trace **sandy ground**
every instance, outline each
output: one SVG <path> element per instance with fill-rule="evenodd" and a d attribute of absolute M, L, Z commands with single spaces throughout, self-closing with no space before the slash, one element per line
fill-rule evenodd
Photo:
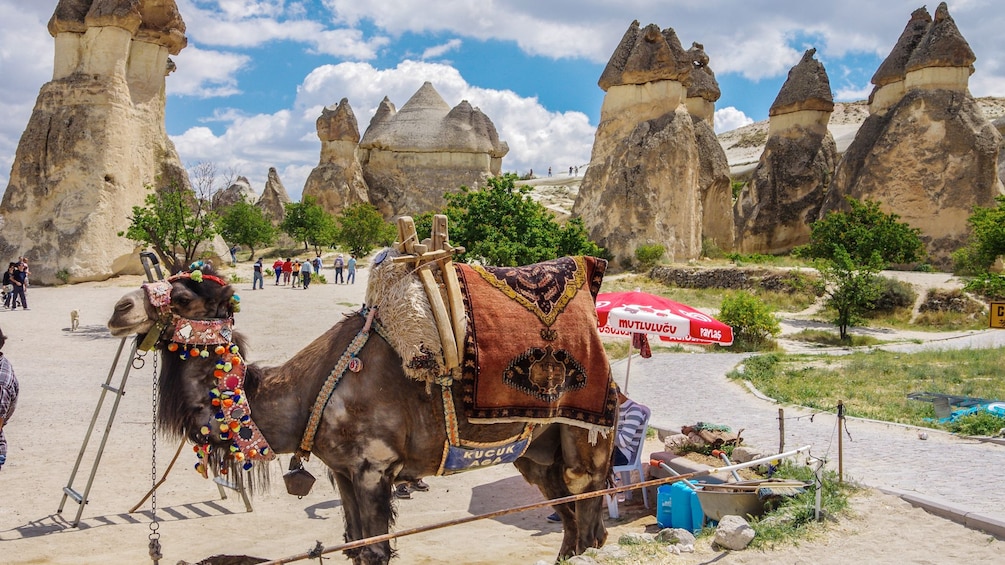
<path fill-rule="evenodd" d="M 34 288 L 29 291 L 30 311 L 0 312 L 0 326 L 10 337 L 4 351 L 13 363 L 22 388 L 18 410 L 6 430 L 10 446 L 7 464 L 0 473 L 0 564 L 68 563 L 136 564 L 149 562 L 150 503 L 132 515 L 126 512 L 144 496 L 151 484 L 151 391 L 154 362 L 148 355 L 142 368 L 131 370 L 79 526 L 70 526 L 80 506 L 68 499 L 62 514 L 56 512 L 120 340 L 110 337 L 104 325 L 117 298 L 141 284 L 138 276 L 57 288 Z M 215 485 L 192 470 L 195 456 L 186 448 L 155 498 L 164 562 L 195 561 L 215 554 L 242 554 L 276 559 L 310 550 L 317 540 L 330 547 L 343 539 L 339 496 L 315 461 L 308 466 L 320 479 L 309 496 L 299 499 L 285 493 L 280 478 L 287 456 L 272 465 L 273 489 L 255 495 L 249 513 L 235 491 L 222 501 Z M 696 554 L 673 558 L 669 563 L 846 563 L 849 558 L 864 558 L 871 563 L 967 563 L 1000 561 L 1004 546 L 1000 541 L 927 514 L 892 497 L 873 492 L 855 499 L 854 517 L 841 520 L 818 538 L 768 552 L 718 552 L 702 542 Z M 363 300 L 365 269 L 357 285 L 317 285 L 306 291 L 268 285 L 264 290 L 251 291 L 249 265 L 238 270 L 249 282 L 235 284 L 244 301 L 237 327 L 251 338 L 249 360 L 271 364 L 283 362 Z M 547 508 L 405 537 L 395 542 L 402 563 L 528 564 L 553 560 L 561 543 L 560 526 L 546 522 Z M 489 512 L 543 499 L 510 465 L 449 477 L 428 478 L 432 490 L 398 502 L 398 530 Z M 612 544 L 625 532 L 656 532 L 655 517 L 637 502 L 623 506 L 623 518 L 608 521 Z M 112 404 L 110 394 L 73 487 L 82 492 Z M 161 437 L 155 450 L 159 473 L 163 471 L 179 444 Z M 121 383 L 129 343 L 112 376 L 112 385 Z M 69 311 L 80 309 L 81 327 L 70 333 Z M 343 562 L 341 555 L 333 553 L 331 563 Z M 654 441 L 648 451 L 662 450 Z"/>

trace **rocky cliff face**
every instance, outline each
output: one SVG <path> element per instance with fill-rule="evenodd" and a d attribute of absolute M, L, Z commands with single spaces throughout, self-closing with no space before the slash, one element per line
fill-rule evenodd
<path fill-rule="evenodd" d="M 291 200 L 287 192 L 274 167 L 270 167 L 268 173 L 266 184 L 262 195 L 256 203 L 256 206 L 262 209 L 265 216 L 277 225 L 282 222 L 285 217 L 285 204 L 290 203 Z"/>
<path fill-rule="evenodd" d="M 662 30 L 653 23 L 642 29 L 637 21 L 632 23 L 600 77 L 599 84 L 606 92 L 589 166 L 573 208 L 573 214 L 582 217 L 592 239 L 612 253 L 616 265 L 629 265 L 639 244 L 659 244 L 665 246 L 669 260 L 696 259 L 701 251 L 704 217 L 715 218 L 721 201 L 729 202 L 725 156 L 707 122 L 708 105 L 716 99 L 717 87 L 706 81 L 692 93 L 694 61 L 701 55 L 684 51 L 673 29 Z M 711 219 L 710 238 L 731 238 L 732 221 Z M 687 99 L 694 99 L 695 116 L 690 113 Z M 700 68 L 707 80 L 712 74 Z"/>
<path fill-rule="evenodd" d="M 963 245 L 968 233 L 967 219 L 975 205 L 993 206 L 995 196 L 1004 192 L 998 171 L 1001 136 L 985 117 L 968 91 L 967 82 L 975 57 L 942 2 L 908 57 L 898 46 L 880 69 L 887 69 L 881 79 L 892 82 L 876 85 L 870 110 L 877 108 L 861 126 L 835 174 L 834 183 L 820 213 L 844 208 L 844 196 L 877 201 L 885 212 L 894 212 L 909 224 L 920 229 L 931 261 L 942 269 L 951 266 L 951 252 Z M 883 104 L 876 105 L 876 99 L 903 75 L 904 94 L 899 98 L 884 93 Z M 925 14 L 915 11 L 904 35 L 917 36 L 916 27 L 926 20 Z"/>
<path fill-rule="evenodd" d="M 385 97 L 359 143 L 359 158 L 371 201 L 386 218 L 442 209 L 444 193 L 458 190 L 462 185 L 472 187 L 482 186 L 485 177 L 500 174 L 502 158 L 508 151 L 507 143 L 500 141 L 492 121 L 480 110 L 463 101 L 451 109 L 430 83 L 426 81 L 398 112 Z"/>
<path fill-rule="evenodd" d="M 737 232 L 737 247 L 745 253 L 783 254 L 809 241 L 810 224 L 816 220 L 838 160 L 836 144 L 827 126 L 834 105 L 827 74 L 822 64 L 814 59 L 815 49 L 810 49 L 791 70 L 769 112 L 768 138 L 756 169 L 738 197 L 734 209 Z"/>
<path fill-rule="evenodd" d="M 54 78 L 41 88 L 35 107 L 17 148 L 9 184 L 0 207 L 4 226 L 0 239 L 0 257 L 29 256 L 34 282 L 51 285 L 62 279 L 74 282 L 105 279 L 117 274 L 142 272 L 133 244 L 116 234 L 128 227 L 133 206 L 143 206 L 147 186 L 159 182 L 188 186 L 187 176 L 164 129 L 164 82 L 173 67 L 168 55 L 177 54 L 185 45 L 185 26 L 173 0 L 60 0 L 48 26 L 55 40 Z"/>
<path fill-rule="evenodd" d="M 335 108 L 324 108 L 321 115 L 317 120 L 317 132 L 322 144 L 319 165 L 313 169 L 306 182 L 303 193 L 305 197 L 313 197 L 322 208 L 332 215 L 339 215 L 346 207 L 363 202 L 369 202 L 368 188 L 364 179 L 362 167 L 357 157 L 357 152 L 360 136 L 356 119 L 347 99 L 343 98 Z"/>

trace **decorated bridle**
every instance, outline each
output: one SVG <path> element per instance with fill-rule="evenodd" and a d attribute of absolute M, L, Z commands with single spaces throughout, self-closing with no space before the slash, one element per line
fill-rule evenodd
<path fill-rule="evenodd" d="M 251 470 L 254 460 L 272 460 L 275 456 L 261 432 L 251 418 L 251 409 L 244 391 L 245 363 L 238 346 L 233 340 L 233 316 L 223 319 L 191 319 L 180 316 L 171 310 L 172 283 L 186 278 L 196 283 L 211 282 L 227 287 L 227 282 L 216 276 L 203 274 L 201 268 L 205 265 L 201 261 L 192 264 L 189 270 L 175 274 L 165 280 L 147 283 L 142 285 L 149 301 L 158 311 L 158 321 L 139 348 L 148 350 L 165 341 L 167 352 L 178 354 L 181 359 L 218 357 L 213 372 L 217 384 L 208 393 L 215 411 L 209 422 L 200 428 L 200 434 L 207 440 L 193 447 L 198 459 L 195 468 L 204 478 L 208 478 L 210 445 L 208 439 L 214 435 L 221 440 L 231 442 L 228 453 L 219 464 L 219 473 L 226 474 L 227 467 L 223 464 L 229 459 L 240 463 L 244 470 Z M 240 311 L 240 297 L 236 294 L 231 297 L 231 313 Z"/>

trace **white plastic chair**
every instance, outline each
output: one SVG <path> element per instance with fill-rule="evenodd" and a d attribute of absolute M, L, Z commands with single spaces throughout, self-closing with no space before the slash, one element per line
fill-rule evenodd
<path fill-rule="evenodd" d="M 651 410 L 647 407 L 640 405 L 644 412 L 644 418 L 638 434 L 632 438 L 633 457 L 627 464 L 612 466 L 612 472 L 621 478 L 621 487 L 633 483 L 633 471 L 637 471 L 641 483 L 645 478 L 642 463 L 642 456 L 644 449 L 644 443 L 649 420 L 651 415 Z M 618 508 L 617 496 L 605 495 L 610 517 L 615 519 L 620 516 Z M 647 489 L 642 489 L 643 500 L 645 508 L 649 508 Z M 626 500 L 630 500 L 632 496 L 632 491 L 626 491 Z"/>

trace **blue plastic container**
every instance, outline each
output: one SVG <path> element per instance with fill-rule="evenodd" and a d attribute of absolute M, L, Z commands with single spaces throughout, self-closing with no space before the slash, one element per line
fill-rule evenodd
<path fill-rule="evenodd" d="M 657 488 L 657 502 L 656 513 L 657 523 L 660 528 L 668 528 L 672 527 L 672 501 L 671 489 L 672 485 L 663 485 Z"/>

